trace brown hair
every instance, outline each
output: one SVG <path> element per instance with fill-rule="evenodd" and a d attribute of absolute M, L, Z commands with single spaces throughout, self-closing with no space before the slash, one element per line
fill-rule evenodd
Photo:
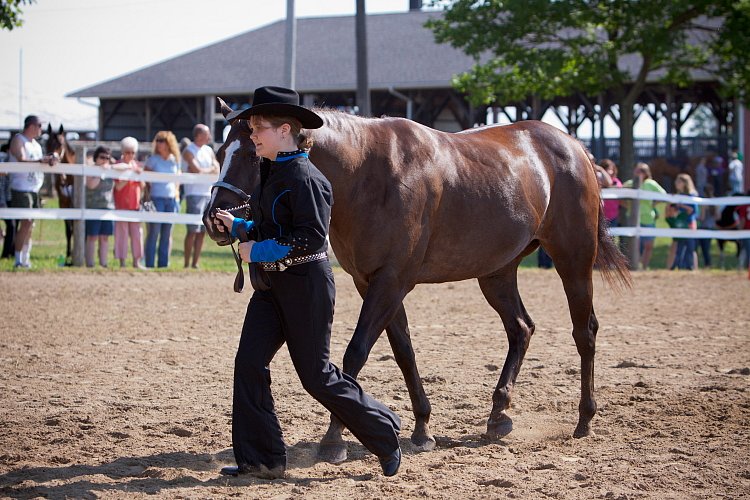
<path fill-rule="evenodd" d="M 608 171 L 611 167 L 615 178 L 618 174 L 618 168 L 614 161 L 610 159 L 602 159 L 599 165 L 603 168 Z"/>
<path fill-rule="evenodd" d="M 169 131 L 160 131 L 155 134 L 154 140 L 152 144 L 152 153 L 157 154 L 156 150 L 156 146 L 157 140 L 161 139 L 165 140 L 169 151 L 174 157 L 176 162 L 179 164 L 180 160 L 180 151 L 178 143 L 175 136 L 173 132 Z"/>
<path fill-rule="evenodd" d="M 652 174 L 649 165 L 643 162 L 637 162 L 634 168 L 634 174 L 636 174 L 638 170 L 642 170 L 644 172 L 647 179 L 652 179 Z"/>
<path fill-rule="evenodd" d="M 289 124 L 291 136 L 296 137 L 296 143 L 298 148 L 305 151 L 309 151 L 313 145 L 313 140 L 310 133 L 306 131 L 304 132 L 300 121 L 292 117 L 258 115 L 250 116 L 249 122 L 252 127 L 255 122 L 256 124 L 263 120 L 269 122 L 273 128 L 278 128 L 284 124 Z"/>

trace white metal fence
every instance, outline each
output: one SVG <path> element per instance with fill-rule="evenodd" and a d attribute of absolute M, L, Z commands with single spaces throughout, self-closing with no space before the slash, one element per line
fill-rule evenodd
<path fill-rule="evenodd" d="M 0 219 L 31 219 L 136 221 L 162 223 L 202 224 L 201 214 L 194 214 L 117 210 L 101 210 L 82 208 L 64 209 L 34 209 L 0 208 Z M 61 174 L 153 182 L 176 182 L 182 184 L 209 184 L 216 180 L 216 175 L 196 174 L 169 174 L 150 172 L 136 173 L 132 171 L 120 171 L 79 164 L 58 164 L 53 166 L 37 163 L 26 162 L 22 163 L 0 163 L 0 173 L 42 172 L 46 174 Z M 687 203 L 699 205 L 734 206 L 750 204 L 750 196 L 734 197 L 703 198 L 681 195 L 662 194 L 648 191 L 623 188 L 609 188 L 602 191 L 602 199 L 631 199 L 636 201 L 647 200 L 670 203 Z M 610 228 L 610 233 L 614 236 L 650 236 L 688 238 L 750 239 L 750 230 L 718 230 L 702 229 L 698 230 L 642 227 L 636 224 L 635 226 Z M 81 204 L 85 206 L 85 198 Z"/>

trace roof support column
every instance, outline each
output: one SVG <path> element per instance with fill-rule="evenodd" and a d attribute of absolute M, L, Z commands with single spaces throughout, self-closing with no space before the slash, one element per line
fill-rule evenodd
<path fill-rule="evenodd" d="M 150 141 L 152 136 L 152 129 L 151 104 L 151 100 L 146 97 L 145 101 L 145 111 L 146 133 L 146 141 Z"/>
<path fill-rule="evenodd" d="M 215 142 L 215 119 L 214 114 L 216 99 L 214 95 L 205 95 L 203 103 L 203 123 L 208 126 L 212 142 Z"/>
<path fill-rule="evenodd" d="M 295 4 L 294 0 L 287 0 L 287 12 L 285 32 L 285 54 L 284 77 L 284 81 L 287 88 L 294 89 L 296 84 L 296 31 Z"/>

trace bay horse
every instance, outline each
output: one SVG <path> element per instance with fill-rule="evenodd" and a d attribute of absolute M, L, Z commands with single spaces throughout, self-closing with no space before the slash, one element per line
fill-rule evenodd
<path fill-rule="evenodd" d="M 543 122 L 529 121 L 446 134 L 402 118 L 363 118 L 332 110 L 316 109 L 326 125 L 311 132 L 314 143 L 309 158 L 332 183 L 334 196 L 329 235 L 333 250 L 342 268 L 351 275 L 363 301 L 357 324 L 343 360 L 343 371 L 356 378 L 384 329 L 406 382 L 416 420 L 411 440 L 418 450 L 431 450 L 436 443 L 428 425 L 431 407 L 418 372 L 403 301 L 417 283 L 439 283 L 476 278 L 485 298 L 501 317 L 510 347 L 494 393 L 485 438 L 498 439 L 512 431 L 512 420 L 506 413 L 511 401 L 511 393 L 535 327 L 519 296 L 516 273 L 522 259 L 542 245 L 552 258 L 563 283 L 573 325 L 572 335 L 581 359 L 581 392 L 575 437 L 587 436 L 597 407 L 594 397 L 594 364 L 596 335 L 599 326 L 593 307 L 593 271 L 595 264 L 611 286 L 632 286 L 626 260 L 607 233 L 592 157 L 576 139 Z M 202 218 L 210 237 L 221 246 L 231 244 L 230 237 L 213 226 L 214 209 L 237 206 L 245 197 L 224 186 L 230 185 L 250 194 L 260 180 L 248 122 L 236 120 L 218 156 L 223 158 L 219 183 Z M 347 458 L 341 424 L 333 417 L 319 448 L 320 458 L 336 463 Z M 222 106 L 225 118 L 230 108 Z"/>
<path fill-rule="evenodd" d="M 61 163 L 76 164 L 76 153 L 69 145 L 66 138 L 63 125 L 61 124 L 57 132 L 53 133 L 52 125 L 48 123 L 47 132 L 48 138 L 45 146 L 47 154 L 57 153 Z M 58 198 L 59 208 L 74 208 L 73 203 L 73 190 L 74 176 L 60 173 L 54 174 L 54 185 Z M 65 265 L 68 266 L 72 265 L 72 252 L 73 220 L 64 220 L 66 240 L 66 256 Z"/>

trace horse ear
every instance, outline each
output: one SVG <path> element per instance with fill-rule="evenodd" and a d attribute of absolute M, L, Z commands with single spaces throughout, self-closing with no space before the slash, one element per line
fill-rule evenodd
<path fill-rule="evenodd" d="M 62 124 L 61 124 L 59 128 L 58 134 L 63 134 L 64 132 L 64 128 Z"/>
<path fill-rule="evenodd" d="M 47 131 L 48 135 L 51 135 L 52 133 L 51 123 L 48 123 Z"/>
<path fill-rule="evenodd" d="M 220 106 L 222 115 L 226 118 L 232 111 L 232 109 L 226 104 L 224 100 L 217 96 L 217 100 L 219 101 Z"/>

